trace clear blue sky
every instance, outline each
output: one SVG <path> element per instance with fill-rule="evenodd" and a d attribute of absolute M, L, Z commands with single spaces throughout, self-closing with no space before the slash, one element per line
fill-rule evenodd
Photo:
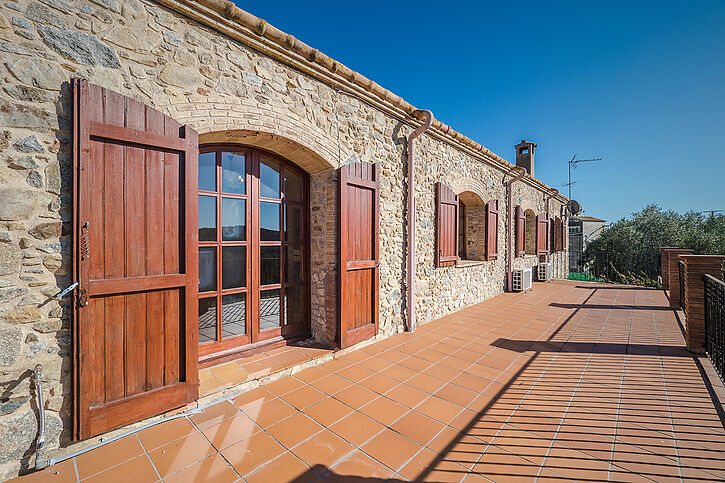
<path fill-rule="evenodd" d="M 574 172 L 573 197 L 582 203 L 588 215 L 614 221 L 653 203 L 675 211 L 725 209 L 725 0 L 595 2 L 409 2 L 375 1 L 360 2 L 330 1 L 301 2 L 237 1 L 238 5 L 368 77 L 420 108 L 431 109 L 436 117 L 512 162 L 514 145 L 524 138 L 537 142 L 536 177 L 565 192 L 568 160 L 576 153 L 585 158 L 604 157 L 603 162 L 582 164 Z"/>

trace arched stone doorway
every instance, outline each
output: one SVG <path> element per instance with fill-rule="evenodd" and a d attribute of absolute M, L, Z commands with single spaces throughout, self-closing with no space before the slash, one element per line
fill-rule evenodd
<path fill-rule="evenodd" d="M 199 186 L 199 359 L 204 361 L 271 342 L 307 337 L 310 333 L 309 174 L 285 158 L 261 149 L 227 143 L 201 145 L 198 168 Z"/>

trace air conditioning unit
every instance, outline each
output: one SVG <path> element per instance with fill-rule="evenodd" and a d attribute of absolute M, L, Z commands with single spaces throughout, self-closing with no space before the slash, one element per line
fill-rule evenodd
<path fill-rule="evenodd" d="M 532 280 L 533 276 L 531 267 L 526 269 L 517 269 L 513 270 L 512 278 L 513 282 L 513 290 L 519 292 L 529 290 L 532 288 Z"/>
<path fill-rule="evenodd" d="M 553 267 L 552 263 L 549 262 L 545 263 L 541 263 L 537 265 L 537 281 L 547 281 L 553 278 Z"/>

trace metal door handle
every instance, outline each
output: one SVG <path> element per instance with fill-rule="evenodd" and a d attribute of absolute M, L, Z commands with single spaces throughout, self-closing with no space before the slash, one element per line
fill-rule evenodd
<path fill-rule="evenodd" d="M 69 293 L 79 285 L 79 282 L 76 282 L 71 285 L 62 291 L 54 295 L 52 298 L 56 300 L 60 300 L 66 295 Z"/>

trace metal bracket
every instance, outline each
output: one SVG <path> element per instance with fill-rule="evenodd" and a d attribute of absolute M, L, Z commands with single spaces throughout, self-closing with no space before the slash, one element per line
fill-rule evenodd
<path fill-rule="evenodd" d="M 87 221 L 81 226 L 80 243 L 81 260 L 85 260 L 89 258 L 89 241 L 88 236 L 89 222 Z"/>
<path fill-rule="evenodd" d="M 54 295 L 52 298 L 56 300 L 60 300 L 66 295 L 69 293 L 79 285 L 79 282 L 76 282 L 71 285 L 62 291 Z"/>

